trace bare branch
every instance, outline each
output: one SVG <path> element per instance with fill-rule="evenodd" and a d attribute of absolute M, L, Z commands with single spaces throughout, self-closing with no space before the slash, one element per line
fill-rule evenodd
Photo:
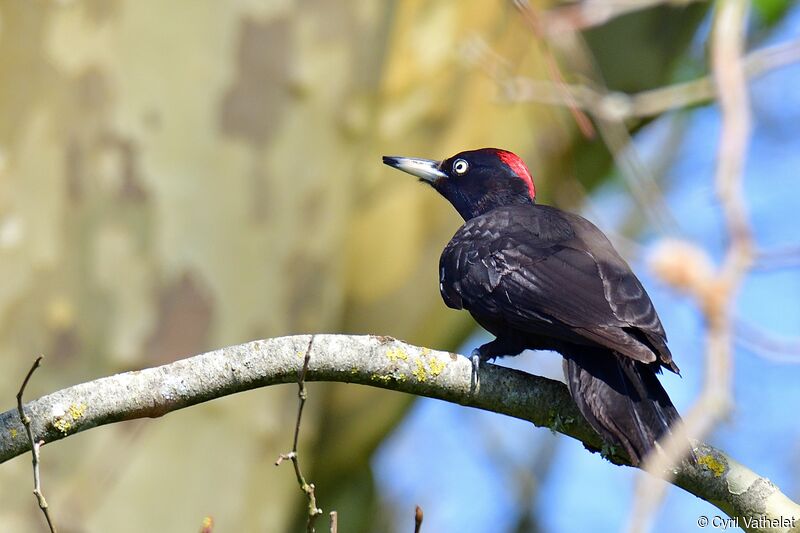
<path fill-rule="evenodd" d="M 423 518 L 424 516 L 422 508 L 418 504 L 415 508 L 415 524 L 414 533 L 421 533 L 421 526 L 423 522 Z"/>
<path fill-rule="evenodd" d="M 514 4 L 520 12 L 534 34 L 545 46 L 545 55 L 551 79 L 556 80 L 552 85 L 553 91 L 560 100 L 560 104 L 568 107 L 575 118 L 582 132 L 594 131 L 588 118 L 579 111 L 583 109 L 592 113 L 596 121 L 596 126 L 614 158 L 638 205 L 642 207 L 644 215 L 652 221 L 653 225 L 663 231 L 676 228 L 675 220 L 664 201 L 654 177 L 640 160 L 631 140 L 630 134 L 622 118 L 618 113 L 619 98 L 607 98 L 604 107 L 589 107 L 582 105 L 578 97 L 580 92 L 574 93 L 566 82 L 549 47 L 554 40 L 548 38 L 545 27 L 548 23 L 544 21 L 531 6 L 527 0 L 515 0 Z M 568 50 L 569 57 L 582 63 L 587 70 L 596 71 L 595 63 L 589 48 L 579 33 L 566 31 L 560 33 L 560 37 L 569 43 Z M 506 94 L 515 90 L 516 83 L 520 78 L 507 75 L 495 79 Z M 599 80 L 599 88 L 588 91 L 597 94 L 608 94 L 608 91 Z M 597 71 L 593 78 L 603 80 Z"/>
<path fill-rule="evenodd" d="M 551 82 L 521 77 L 507 77 L 500 85 L 506 98 L 515 102 L 531 102 L 563 106 L 576 106 L 590 113 L 595 117 L 610 120 L 623 120 L 656 116 L 668 111 L 710 102 L 718 96 L 714 78 L 707 76 L 692 81 L 680 83 L 632 94 L 617 92 L 609 92 L 585 85 L 555 84 Z M 753 79 L 792 63 L 800 61 L 800 38 L 750 52 L 744 59 L 744 70 L 747 77 Z"/>
<path fill-rule="evenodd" d="M 310 360 L 311 352 L 315 336 L 313 334 L 309 340 L 308 346 L 306 347 L 303 366 L 298 373 L 298 393 L 299 403 L 293 439 L 293 444 L 291 452 L 279 456 L 275 463 L 277 467 L 285 460 L 291 460 L 295 473 L 298 484 L 301 490 L 308 497 L 308 508 L 307 533 L 314 533 L 314 523 L 318 515 L 322 514 L 322 510 L 317 507 L 315 488 L 314 484 L 307 482 L 301 470 L 298 452 L 298 443 L 303 411 L 307 397 L 306 384 L 306 377 Z"/>
<path fill-rule="evenodd" d="M 679 427 L 661 443 L 664 454 L 649 454 L 642 469 L 652 474 L 672 471 L 671 465 L 686 452 L 686 434 L 703 439 L 729 411 L 732 401 L 734 321 L 733 312 L 738 290 L 753 261 L 754 246 L 743 188 L 743 172 L 750 132 L 750 110 L 743 56 L 748 8 L 748 0 L 722 0 L 717 4 L 711 40 L 712 69 L 722 115 L 722 126 L 717 159 L 716 188 L 726 225 L 729 243 L 724 260 L 711 286 L 699 298 L 708 325 L 706 366 L 704 384 L 699 398 L 684 418 L 684 427 Z M 664 496 L 666 485 L 655 482 L 653 477 L 640 476 L 631 521 L 631 532 L 648 530 L 653 517 Z"/>
<path fill-rule="evenodd" d="M 32 453 L 32 463 L 34 483 L 33 493 L 37 500 L 39 507 L 44 515 L 51 533 L 56 533 L 57 529 L 49 513 L 49 507 L 45 497 L 41 489 L 40 472 L 40 450 L 43 440 L 36 441 L 31 426 L 31 418 L 26 415 L 23 408 L 23 395 L 28 383 L 36 369 L 40 366 L 43 356 L 39 355 L 35 360 L 26 375 L 16 396 L 19 418 L 24 427 Z"/>
<path fill-rule="evenodd" d="M 622 172 L 622 176 L 645 216 L 651 220 L 654 226 L 665 231 L 676 226 L 674 218 L 667 207 L 655 179 L 640 159 L 634 150 L 630 135 L 622 119 L 617 117 L 615 93 L 609 94 L 608 102 L 609 110 L 603 109 L 586 104 L 591 98 L 586 94 L 606 94 L 601 91 L 582 86 L 567 85 L 550 60 L 551 77 L 560 76 L 559 82 L 537 81 L 511 76 L 507 61 L 480 38 L 475 38 L 468 41 L 462 49 L 465 60 L 469 63 L 479 66 L 498 86 L 509 99 L 516 99 L 516 92 L 522 89 L 517 85 L 535 85 L 545 89 L 546 98 L 539 100 L 543 103 L 566 106 L 574 113 L 578 108 L 591 112 L 596 119 L 597 128 Z M 586 135 L 589 131 L 583 125 L 583 121 L 576 114 L 576 121 Z M 533 13 L 531 8 L 524 3 L 523 14 Z M 578 48 L 580 54 L 587 55 L 586 47 L 581 44 Z M 592 126 L 591 132 L 593 136 L 596 131 Z"/>
<path fill-rule="evenodd" d="M 791 338 L 779 336 L 756 325 L 739 318 L 736 322 L 736 342 L 741 346 L 768 360 L 780 363 L 800 363 L 800 338 Z"/>
<path fill-rule="evenodd" d="M 578 439 L 589 449 L 597 451 L 602 447 L 601 439 L 582 418 L 563 383 L 490 364 L 481 367 L 481 390 L 476 393 L 471 392 L 471 363 L 466 357 L 414 346 L 386 337 L 367 336 L 315 335 L 314 357 L 309 359 L 306 381 L 334 381 L 363 384 L 442 400 L 512 416 Z M 51 442 L 97 426 L 136 418 L 159 417 L 173 411 L 234 393 L 277 384 L 296 382 L 310 335 L 257 341 L 221 349 L 162 366 L 124 373 L 73 386 L 32 401 L 25 406 L 36 434 Z M 713 504 L 731 516 L 800 518 L 800 506 L 790 500 L 773 484 L 710 446 L 700 445 L 695 448 L 698 464 L 682 463 L 676 467 L 677 474 L 672 483 Z M 30 450 L 30 443 L 20 436 L 23 428 L 15 409 L 0 414 L 0 463 Z M 608 459 L 620 464 L 628 463 L 624 456 L 616 455 Z"/>

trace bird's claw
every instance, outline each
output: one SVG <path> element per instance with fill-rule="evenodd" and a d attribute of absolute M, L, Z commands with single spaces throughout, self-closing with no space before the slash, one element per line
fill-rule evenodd
<path fill-rule="evenodd" d="M 478 349 L 474 349 L 471 353 L 472 370 L 471 377 L 471 388 L 473 392 L 478 392 L 480 387 L 479 370 L 480 369 L 481 357 L 480 351 Z"/>

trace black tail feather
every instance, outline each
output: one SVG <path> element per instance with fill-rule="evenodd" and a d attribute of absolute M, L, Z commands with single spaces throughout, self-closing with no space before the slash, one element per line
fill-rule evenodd
<path fill-rule="evenodd" d="M 673 423 L 680 420 L 680 416 L 658 380 L 653 366 L 621 356 L 606 350 L 586 349 L 576 353 L 564 354 L 564 370 L 568 388 L 580 411 L 594 429 L 609 443 L 625 449 L 634 465 L 639 465 L 658 439 L 668 432 Z"/>

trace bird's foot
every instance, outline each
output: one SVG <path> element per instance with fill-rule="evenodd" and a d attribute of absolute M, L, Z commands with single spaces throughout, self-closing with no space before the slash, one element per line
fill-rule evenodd
<path fill-rule="evenodd" d="M 481 348 L 476 348 L 471 353 L 470 359 L 472 363 L 471 386 L 471 391 L 477 393 L 480 388 L 480 382 L 479 375 L 480 365 L 485 362 L 489 362 L 495 359 L 497 356 L 482 353 Z"/>
<path fill-rule="evenodd" d="M 479 370 L 481 363 L 490 362 L 499 357 L 520 354 L 527 346 L 515 338 L 502 337 L 482 345 L 472 351 L 470 358 L 472 362 L 472 373 L 471 388 L 473 392 L 477 392 L 480 386 L 479 377 Z"/>

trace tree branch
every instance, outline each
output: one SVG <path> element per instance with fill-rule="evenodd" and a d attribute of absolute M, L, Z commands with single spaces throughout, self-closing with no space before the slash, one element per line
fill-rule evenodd
<path fill-rule="evenodd" d="M 718 97 L 719 90 L 712 75 L 632 94 L 609 92 L 586 85 L 558 85 L 551 82 L 521 77 L 508 77 L 497 80 L 507 99 L 515 103 L 528 102 L 566 106 L 574 105 L 600 119 L 616 121 L 656 116 L 668 111 L 706 103 Z M 744 73 L 747 78 L 754 79 L 787 65 L 800 61 L 800 40 L 790 40 L 779 44 L 752 51 L 743 58 Z"/>
<path fill-rule="evenodd" d="M 310 336 L 304 335 L 257 341 L 221 349 L 158 367 L 119 374 L 63 389 L 26 404 L 36 439 L 49 443 L 97 426 L 138 418 L 162 416 L 173 411 L 234 393 L 282 383 L 296 383 L 298 370 L 302 368 Z M 525 420 L 580 440 L 587 448 L 596 451 L 602 448 L 601 440 L 580 415 L 565 386 L 560 382 L 489 364 L 481 366 L 481 391 L 471 392 L 471 365 L 468 359 L 457 355 L 413 346 L 388 337 L 368 336 L 315 335 L 314 356 L 309 362 L 306 381 L 333 381 L 362 384 L 438 399 L 495 412 Z M 713 504 L 729 515 L 756 520 L 783 519 L 787 527 L 770 530 L 778 531 L 800 526 L 800 506 L 790 500 L 773 484 L 710 446 L 700 444 L 696 449 L 698 465 L 682 462 L 672 483 Z M 0 464 L 31 449 L 15 408 L 0 414 Z M 608 459 L 619 464 L 627 464 L 627 457 L 616 455 Z"/>

